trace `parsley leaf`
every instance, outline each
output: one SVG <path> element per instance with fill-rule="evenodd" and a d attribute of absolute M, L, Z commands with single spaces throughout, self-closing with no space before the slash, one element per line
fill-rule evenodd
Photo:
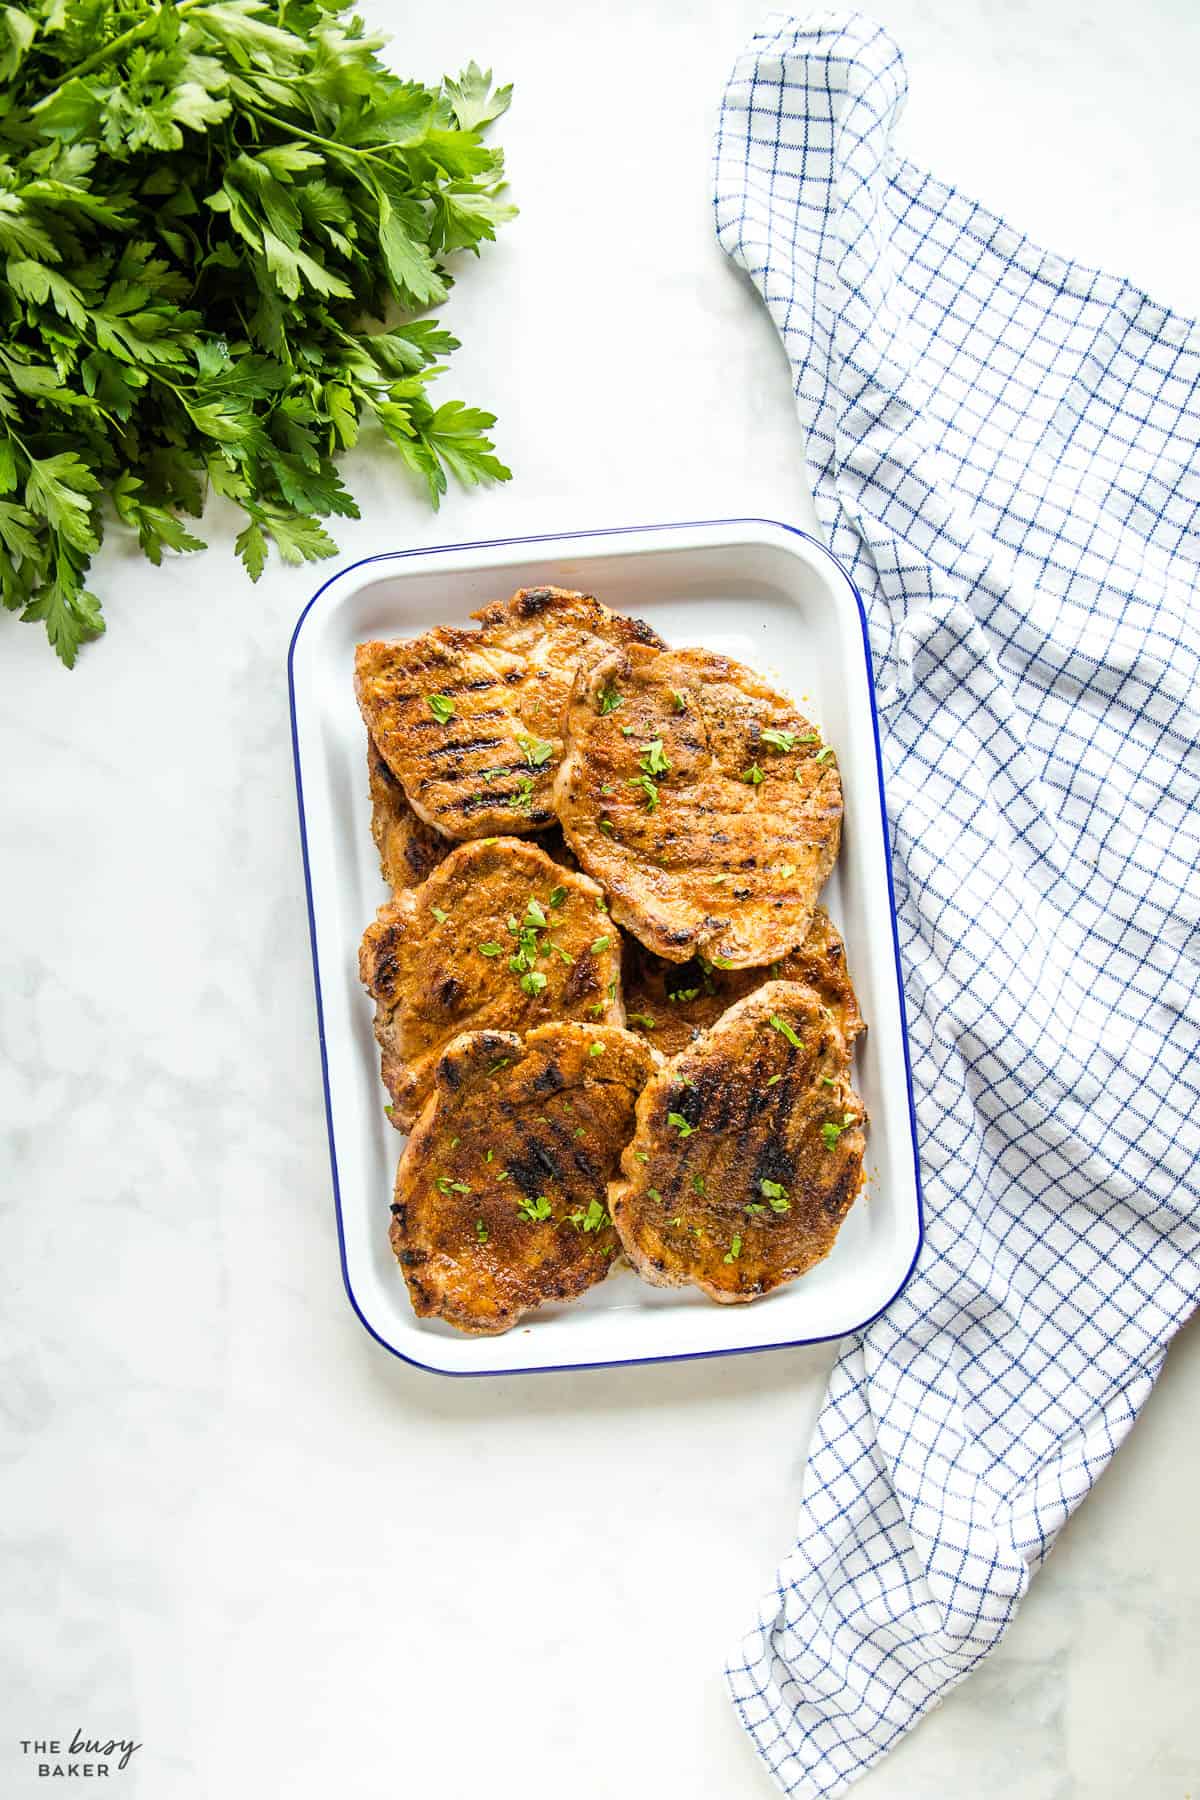
<path fill-rule="evenodd" d="M 328 557 L 338 548 L 324 521 L 359 515 L 337 463 L 370 424 L 436 506 L 452 477 L 466 485 L 509 478 L 489 435 L 495 417 L 454 398 L 436 405 L 428 394 L 458 342 L 423 311 L 444 301 L 459 251 L 478 251 L 515 213 L 503 195 L 503 159 L 480 135 L 508 107 L 512 93 L 475 64 L 430 86 L 399 78 L 378 57 L 383 39 L 364 29 L 341 0 L 71 0 L 18 0 L 0 10 L 4 150 L 0 154 L 0 601 L 25 620 L 39 621 L 65 664 L 105 629 L 100 600 L 85 585 L 107 510 L 152 563 L 204 548 L 190 524 L 215 494 L 240 513 L 234 550 L 253 581 L 261 576 L 272 544 L 286 564 Z"/>
<path fill-rule="evenodd" d="M 724 1263 L 730 1264 L 740 1257 L 742 1248 L 742 1237 L 736 1233 L 732 1239 L 729 1252 L 722 1259 Z"/>
<path fill-rule="evenodd" d="M 581 1209 L 569 1215 L 570 1222 L 579 1230 L 588 1233 L 597 1232 L 610 1225 L 612 1221 L 605 1207 L 594 1198 L 589 1201 L 586 1211 Z"/>
<path fill-rule="evenodd" d="M 522 1196 L 517 1203 L 517 1209 L 520 1217 L 528 1222 L 539 1222 L 552 1218 L 552 1208 L 550 1200 L 544 1194 L 536 1197 Z"/>
<path fill-rule="evenodd" d="M 611 683 L 597 691 L 597 705 L 599 713 L 603 716 L 612 713 L 624 704 L 624 699 Z"/>
<path fill-rule="evenodd" d="M 803 1047 L 802 1042 L 791 1025 L 777 1014 L 773 1014 L 769 1016 L 769 1025 L 780 1033 L 793 1048 L 799 1049 Z"/>
<path fill-rule="evenodd" d="M 438 694 L 426 696 L 429 708 L 435 719 L 442 724 L 448 723 L 455 715 L 456 708 L 454 702 L 446 696 Z"/>
<path fill-rule="evenodd" d="M 542 767 L 549 761 L 554 751 L 554 743 L 526 734 L 519 734 L 517 740 L 522 750 L 526 763 L 532 767 Z"/>
<path fill-rule="evenodd" d="M 780 752 L 792 751 L 797 741 L 795 733 L 777 729 L 766 729 L 761 732 L 761 741 L 769 747 Z"/>
<path fill-rule="evenodd" d="M 680 1140 L 685 1139 L 693 1134 L 695 1128 L 688 1122 L 684 1116 L 677 1112 L 669 1112 L 667 1118 L 668 1124 L 677 1130 Z"/>
<path fill-rule="evenodd" d="M 647 775 L 657 775 L 669 772 L 671 764 L 664 752 L 663 740 L 655 739 L 645 744 L 645 752 L 639 760 L 639 766 Z"/>
<path fill-rule="evenodd" d="M 648 774 L 644 773 L 636 777 L 629 779 L 629 785 L 641 789 L 644 794 L 649 812 L 657 811 L 659 804 L 659 789 L 655 783 Z"/>

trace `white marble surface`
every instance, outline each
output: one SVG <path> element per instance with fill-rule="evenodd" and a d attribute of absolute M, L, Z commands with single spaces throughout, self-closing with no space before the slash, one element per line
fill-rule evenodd
<path fill-rule="evenodd" d="M 438 1796 L 764 1800 L 771 1790 L 726 1708 L 718 1669 L 787 1540 L 830 1351 L 478 1384 L 440 1380 L 397 1364 L 364 1335 L 341 1295 L 327 1167 L 287 726 L 283 655 L 312 577 L 273 570 L 253 592 L 233 571 L 219 514 L 216 550 L 158 575 L 113 543 L 98 569 L 111 635 L 68 677 L 30 629 L 4 624 L 4 1096 L 3 1285 L 0 1793 L 45 1792 L 18 1741 L 84 1730 L 142 1741 L 118 1790 L 152 1800 Z M 808 516 L 784 359 L 757 304 L 711 243 L 707 199 L 709 134 L 722 76 L 758 15 L 744 0 L 520 0 L 504 10 L 471 0 L 418 9 L 378 0 L 406 71 L 434 74 L 475 55 L 519 82 L 503 135 L 522 219 L 460 285 L 446 314 L 466 341 L 446 388 L 497 408 L 514 484 L 426 515 L 390 462 L 358 456 L 351 474 L 365 519 L 340 531 L 344 552 L 510 532 L 750 511 L 800 521 Z M 1129 1446 L 1062 1540 L 1002 1650 L 860 1787 L 865 1800 L 1181 1800 L 1200 1792 L 1200 1584 L 1194 1529 L 1200 1337 L 1186 1332 Z M 883 0 L 911 64 L 907 147 L 1062 250 L 1131 271 L 1168 301 L 1200 311 L 1194 204 L 1200 15 L 1190 1 Z"/>

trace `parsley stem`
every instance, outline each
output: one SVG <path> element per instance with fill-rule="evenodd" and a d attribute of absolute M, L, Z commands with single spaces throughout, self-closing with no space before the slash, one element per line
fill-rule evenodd
<path fill-rule="evenodd" d="M 379 152 L 384 149 L 397 147 L 382 140 L 378 145 L 358 146 L 341 143 L 336 140 L 315 134 L 291 122 L 281 119 L 261 106 L 247 101 L 245 109 L 280 130 L 335 155 L 370 157 L 381 162 L 395 174 L 398 167 Z"/>

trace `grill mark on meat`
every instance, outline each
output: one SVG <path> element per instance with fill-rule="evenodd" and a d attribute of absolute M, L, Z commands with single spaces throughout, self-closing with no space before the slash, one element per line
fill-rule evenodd
<path fill-rule="evenodd" d="M 562 1071 L 555 1062 L 549 1061 L 541 1072 L 530 1081 L 530 1092 L 537 1094 L 547 1094 L 560 1091 L 565 1084 L 565 1078 Z"/>
<path fill-rule="evenodd" d="M 433 748 L 428 753 L 431 758 L 455 757 L 464 755 L 470 751 L 494 748 L 506 742 L 500 735 L 490 737 L 478 737 L 467 740 L 453 741 Z M 446 776 L 439 773 L 438 780 L 445 780 Z"/>

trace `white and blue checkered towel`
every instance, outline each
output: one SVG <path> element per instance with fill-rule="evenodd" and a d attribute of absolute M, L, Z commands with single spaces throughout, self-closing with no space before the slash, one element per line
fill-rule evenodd
<path fill-rule="evenodd" d="M 1200 1136 L 1198 1098 L 1200 562 L 1200 327 L 1159 307 L 1130 284 L 1044 252 L 983 208 L 893 154 L 892 129 L 906 89 L 902 58 L 886 34 L 860 15 L 773 16 L 736 65 L 723 102 L 715 169 L 718 238 L 761 290 L 790 354 L 816 501 L 830 544 L 863 593 L 875 655 L 927 1215 L 924 1250 L 905 1294 L 839 1356 L 807 1466 L 798 1538 L 728 1674 L 740 1715 L 781 1788 L 802 1796 L 839 1794 L 996 1645 L 1064 1521 L 1103 1471 L 1150 1390 L 1170 1339 L 1200 1298 Z"/>

